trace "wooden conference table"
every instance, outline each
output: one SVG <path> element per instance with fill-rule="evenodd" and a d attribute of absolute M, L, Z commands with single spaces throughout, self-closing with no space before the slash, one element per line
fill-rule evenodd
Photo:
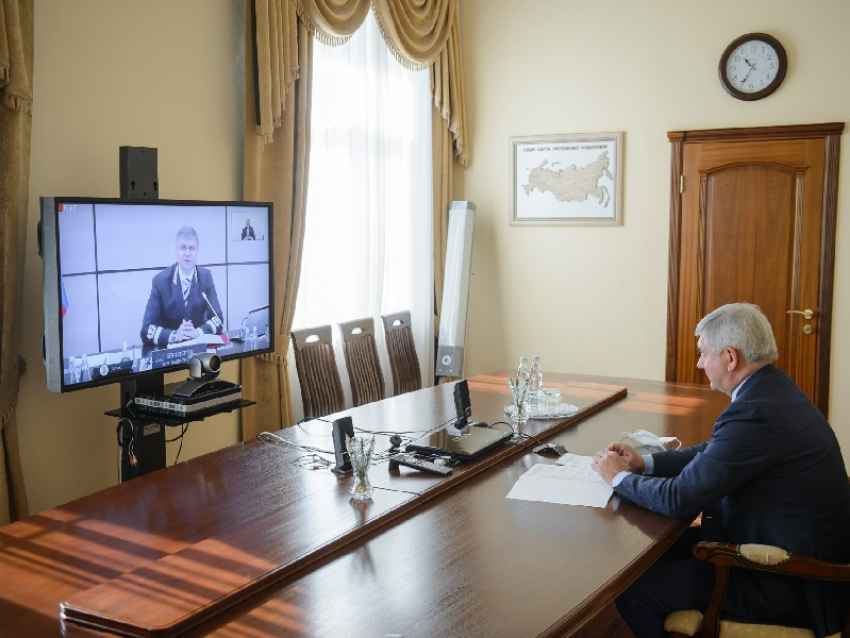
<path fill-rule="evenodd" d="M 530 451 L 536 442 L 528 439 L 476 462 L 460 466 L 447 479 L 405 468 L 390 472 L 385 462 L 370 469 L 374 498 L 363 505 L 349 502 L 350 477 L 303 466 L 305 451 L 284 444 L 255 439 L 153 473 L 0 528 L 0 636 L 106 636 L 103 626 L 137 635 L 302 636 L 502 636 L 575 635 L 674 542 L 688 522 L 660 516 L 613 497 L 604 509 L 512 500 L 504 498 L 520 475 L 536 463 L 555 462 Z M 714 419 L 729 399 L 703 386 L 547 372 L 546 382 L 582 411 L 564 420 L 530 420 L 521 430 L 540 439 L 557 440 L 574 453 L 591 455 L 626 431 L 641 429 L 678 436 L 687 445 L 708 439 Z M 356 428 L 375 431 L 427 431 L 453 417 L 452 383 L 348 410 Z M 505 372 L 469 378 L 473 417 L 490 423 L 504 420 L 503 407 L 510 399 Z M 315 421 L 279 433 L 290 441 L 332 450 L 329 423 Z M 70 618 L 101 624 L 101 629 L 60 618 L 61 604 Z M 377 436 L 376 452 L 389 448 L 387 435 Z M 193 427 L 195 437 L 203 431 L 201 422 Z"/>

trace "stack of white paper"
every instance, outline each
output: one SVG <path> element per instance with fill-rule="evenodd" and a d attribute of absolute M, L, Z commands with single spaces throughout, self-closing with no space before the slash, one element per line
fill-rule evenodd
<path fill-rule="evenodd" d="M 614 490 L 591 468 L 592 457 L 575 455 L 568 453 L 558 459 L 555 465 L 541 463 L 534 466 L 520 477 L 507 496 L 507 498 L 522 500 L 596 507 L 605 507 Z"/>

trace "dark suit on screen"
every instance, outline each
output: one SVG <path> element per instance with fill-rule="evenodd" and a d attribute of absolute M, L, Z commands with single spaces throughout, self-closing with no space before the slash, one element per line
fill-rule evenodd
<path fill-rule="evenodd" d="M 242 228 L 241 239 L 244 240 L 250 239 L 253 240 L 255 239 L 255 233 L 253 227 L 247 226 Z"/>
<path fill-rule="evenodd" d="M 142 342 L 160 348 L 168 346 L 170 334 L 178 329 L 184 320 L 191 320 L 195 328 L 206 334 L 221 334 L 223 327 L 223 316 L 217 295 L 212 273 L 205 268 L 196 265 L 189 294 L 184 303 L 181 280 L 177 263 L 153 277 L 151 294 L 146 307 L 141 334 Z M 204 299 L 202 293 L 206 294 L 210 304 Z"/>
<path fill-rule="evenodd" d="M 831 561 L 850 562 L 850 487 L 840 449 L 832 428 L 811 401 L 786 374 L 771 364 L 754 372 L 731 403 L 716 420 L 711 438 L 707 443 L 677 451 L 653 453 L 653 476 L 629 474 L 614 488 L 622 497 L 656 512 L 674 517 L 691 518 L 703 511 L 699 540 L 776 545 L 792 553 L 800 553 Z M 845 586 L 732 569 L 722 617 L 736 619 L 808 626 L 820 637 L 839 630 Z M 694 599 L 707 602 L 713 580 L 713 566 L 700 563 L 693 573 Z M 671 587 L 683 587 L 681 583 L 670 583 Z"/>

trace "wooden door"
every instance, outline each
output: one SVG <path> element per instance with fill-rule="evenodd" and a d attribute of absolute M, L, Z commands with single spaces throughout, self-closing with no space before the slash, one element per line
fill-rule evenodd
<path fill-rule="evenodd" d="M 696 366 L 698 356 L 693 328 L 704 315 L 723 304 L 744 300 L 760 305 L 773 326 L 779 351 L 778 366 L 788 372 L 826 415 L 827 411 L 839 139 L 844 124 L 838 124 L 668 133 L 673 145 L 668 325 L 667 381 L 707 383 L 704 375 Z"/>

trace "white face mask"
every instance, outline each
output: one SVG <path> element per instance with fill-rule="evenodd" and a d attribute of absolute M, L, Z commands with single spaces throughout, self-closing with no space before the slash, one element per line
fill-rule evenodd
<path fill-rule="evenodd" d="M 670 443 L 677 442 L 678 444 L 675 449 L 681 448 L 681 441 L 676 437 L 661 437 L 645 430 L 638 430 L 632 433 L 624 432 L 621 435 L 621 440 L 630 439 L 639 444 L 650 447 L 655 447 L 665 449 L 666 445 Z"/>

